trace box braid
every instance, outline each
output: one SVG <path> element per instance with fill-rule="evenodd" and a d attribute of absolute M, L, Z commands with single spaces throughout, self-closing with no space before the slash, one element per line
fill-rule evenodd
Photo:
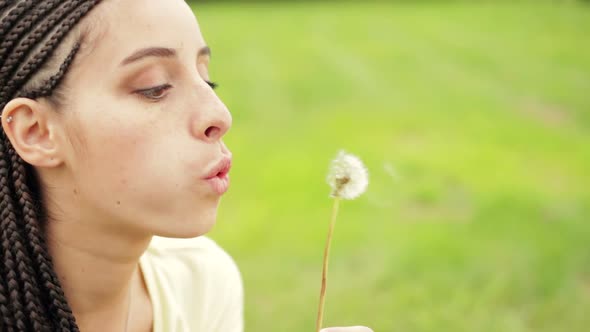
<path fill-rule="evenodd" d="M 0 316 L 0 331 L 12 332 L 23 331 L 52 331 L 73 332 L 79 330 L 54 269 L 47 247 L 43 230 L 44 211 L 40 199 L 40 185 L 33 168 L 20 158 L 10 143 L 4 131 L 0 130 Z M 22 97 L 34 99 L 44 97 L 50 98 L 58 89 L 80 48 L 81 41 L 77 40 L 54 74 L 38 82 L 34 78 L 39 72 L 46 70 L 60 45 L 73 29 L 101 0 L 0 0 L 0 112 L 13 98 Z"/>

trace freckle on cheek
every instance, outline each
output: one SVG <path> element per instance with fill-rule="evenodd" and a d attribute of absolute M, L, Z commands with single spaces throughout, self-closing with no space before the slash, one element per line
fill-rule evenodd
<path fill-rule="evenodd" d="M 117 201 L 117 205 L 121 205 L 121 202 L 119 201 Z"/>

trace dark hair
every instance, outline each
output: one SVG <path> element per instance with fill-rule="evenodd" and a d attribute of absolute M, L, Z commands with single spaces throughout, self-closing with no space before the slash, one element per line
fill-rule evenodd
<path fill-rule="evenodd" d="M 3 130 L 0 130 L 0 315 L 0 331 L 79 331 L 72 312 L 53 267 L 52 261 L 47 248 L 43 229 L 44 209 L 41 201 L 40 186 L 33 168 L 24 162 L 15 151 Z M 24 97 L 33 99 L 51 96 L 59 86 L 80 48 L 81 40 L 76 41 L 59 66 L 43 78 L 35 77 L 43 70 L 47 71 L 57 55 L 57 49 L 72 30 L 100 0 L 0 0 L 0 112 L 13 98 Z"/>

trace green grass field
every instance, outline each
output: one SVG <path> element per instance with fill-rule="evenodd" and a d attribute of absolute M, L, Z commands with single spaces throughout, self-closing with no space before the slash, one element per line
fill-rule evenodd
<path fill-rule="evenodd" d="M 194 6 L 204 34 L 213 51 L 212 78 L 220 83 L 219 94 L 233 112 L 234 126 L 226 139 L 235 156 L 232 188 L 222 204 L 219 221 L 211 236 L 230 252 L 241 267 L 246 287 L 246 328 L 252 332 L 311 332 L 314 328 L 319 292 L 322 254 L 331 208 L 325 177 L 329 161 L 342 148 L 363 158 L 372 174 L 368 193 L 358 200 L 343 203 L 333 243 L 325 325 L 370 325 L 377 332 L 550 332 L 590 332 L 590 5 L 571 1 L 488 3 L 437 2 L 416 4 L 325 3 L 246 5 L 212 3 Z"/>

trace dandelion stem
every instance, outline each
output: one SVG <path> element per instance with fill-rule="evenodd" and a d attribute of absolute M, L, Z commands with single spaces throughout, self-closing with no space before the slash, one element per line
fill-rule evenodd
<path fill-rule="evenodd" d="M 334 202 L 331 220 L 326 243 L 325 248 L 323 261 L 322 280 L 318 313 L 316 325 L 316 332 L 320 331 L 323 323 L 323 319 L 325 300 L 325 296 L 327 284 L 327 278 L 329 259 L 330 248 L 331 244 L 337 216 L 338 212 L 340 199 L 339 197 L 335 197 Z"/>

